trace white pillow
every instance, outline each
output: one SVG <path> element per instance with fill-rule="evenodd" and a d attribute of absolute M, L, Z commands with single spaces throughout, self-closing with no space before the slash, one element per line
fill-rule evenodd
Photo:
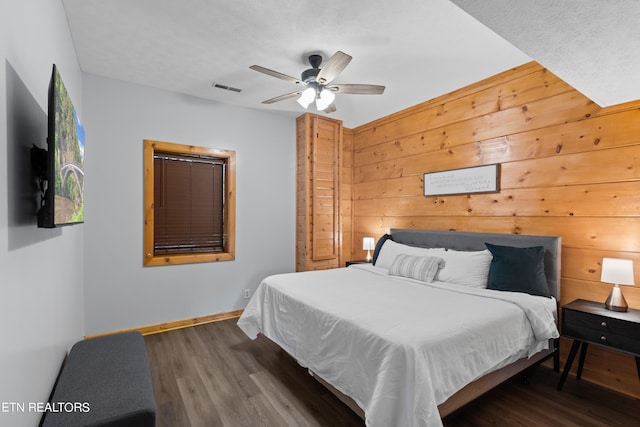
<path fill-rule="evenodd" d="M 448 250 L 442 254 L 437 254 L 444 259 L 444 264 L 437 274 L 435 280 L 478 288 L 486 288 L 488 283 L 489 270 L 493 256 L 489 250 L 477 251 L 464 251 Z"/>
<path fill-rule="evenodd" d="M 376 260 L 375 266 L 389 269 L 397 256 L 398 255 L 403 254 L 421 256 L 440 256 L 441 253 L 445 252 L 445 248 L 421 248 L 398 243 L 389 239 L 384 242 Z"/>
<path fill-rule="evenodd" d="M 390 275 L 406 277 L 426 282 L 432 282 L 440 267 L 443 263 L 443 258 L 432 256 L 420 256 L 401 254 L 396 257 L 389 270 L 388 274 Z"/>

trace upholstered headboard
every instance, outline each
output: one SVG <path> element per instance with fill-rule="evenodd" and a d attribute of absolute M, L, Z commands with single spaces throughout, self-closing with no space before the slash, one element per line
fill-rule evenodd
<path fill-rule="evenodd" d="M 486 249 L 485 243 L 505 246 L 524 247 L 541 246 L 545 248 L 544 262 L 545 266 L 545 274 L 550 293 L 559 301 L 560 297 L 561 238 L 556 236 L 547 236 L 468 232 L 425 230 L 399 229 L 391 229 L 390 233 L 394 241 L 412 246 L 427 247 L 438 247 L 459 250 L 482 250 Z"/>

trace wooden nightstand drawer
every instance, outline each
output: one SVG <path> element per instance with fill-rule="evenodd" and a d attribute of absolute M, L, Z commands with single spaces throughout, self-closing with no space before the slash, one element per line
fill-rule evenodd
<path fill-rule="evenodd" d="M 563 334 L 568 337 L 608 347 L 611 347 L 618 350 L 635 354 L 640 354 L 640 339 L 619 335 L 606 331 L 589 328 L 579 325 L 570 325 L 564 324 L 563 329 Z"/>
<path fill-rule="evenodd" d="M 577 325 L 597 330 L 626 335 L 636 335 L 640 336 L 640 324 L 595 314 L 588 313 L 566 309 L 564 313 L 563 323 L 567 325 Z"/>
<path fill-rule="evenodd" d="M 605 332 L 622 335 L 635 336 L 640 337 L 640 324 L 594 314 L 571 310 L 564 310 L 563 324 L 563 328 L 571 328 L 575 326 L 592 329 L 596 331 Z M 566 334 L 571 333 L 567 330 Z"/>

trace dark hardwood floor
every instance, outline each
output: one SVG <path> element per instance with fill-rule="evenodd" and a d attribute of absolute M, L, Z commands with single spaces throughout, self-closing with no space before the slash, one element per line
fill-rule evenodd
<path fill-rule="evenodd" d="M 232 319 L 153 335 L 145 336 L 150 362 L 157 408 L 157 427 L 222 426 L 230 427 L 245 426 L 332 426 L 364 426 L 364 422 L 316 381 L 288 355 L 273 343 L 262 337 L 254 341 L 249 340 L 236 325 L 236 320 Z M 532 371 L 525 385 L 520 378 L 512 379 L 443 420 L 446 427 L 463 426 L 640 426 L 640 401 L 600 388 L 584 381 L 577 382 L 574 377 L 569 377 L 562 392 L 555 390 L 560 375 L 541 365 Z"/>

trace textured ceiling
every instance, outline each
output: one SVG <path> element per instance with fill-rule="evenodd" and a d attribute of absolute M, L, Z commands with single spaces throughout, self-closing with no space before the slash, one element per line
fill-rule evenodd
<path fill-rule="evenodd" d="M 470 14 L 602 107 L 640 99 L 640 0 L 541 0 L 531 1 L 495 0 L 451 0 Z"/>
<path fill-rule="evenodd" d="M 534 59 L 600 105 L 605 106 L 640 99 L 640 0 L 543 0 L 515 2 L 511 0 L 326 0 L 321 3 L 296 0 L 63 0 L 81 68 L 85 72 L 231 104 L 296 116 L 304 111 L 294 98 L 266 106 L 261 101 L 297 90 L 295 85 L 248 69 L 255 64 L 296 77 L 308 67 L 308 53 L 323 53 L 326 59 L 339 49 L 353 56 L 351 63 L 334 82 L 385 85 L 384 95 L 338 95 L 335 103 L 338 110 L 330 115 L 343 121 L 348 128 L 357 126 L 451 91 Z M 241 89 L 239 93 L 212 88 L 213 82 Z"/>
<path fill-rule="evenodd" d="M 353 56 L 351 63 L 334 82 L 386 85 L 384 95 L 338 95 L 335 102 L 337 109 L 331 116 L 343 120 L 346 127 L 357 126 L 443 94 L 529 61 L 529 57 L 447 0 L 326 0 L 321 3 L 296 0 L 63 0 L 81 69 L 85 72 L 236 105 L 262 109 L 292 116 L 300 115 L 304 110 L 292 99 L 265 106 L 261 101 L 296 90 L 296 85 L 250 70 L 249 66 L 256 64 L 296 77 L 307 67 L 306 54 L 320 51 L 327 57 L 339 49 Z M 241 89 L 239 93 L 212 88 L 212 82 Z"/>

